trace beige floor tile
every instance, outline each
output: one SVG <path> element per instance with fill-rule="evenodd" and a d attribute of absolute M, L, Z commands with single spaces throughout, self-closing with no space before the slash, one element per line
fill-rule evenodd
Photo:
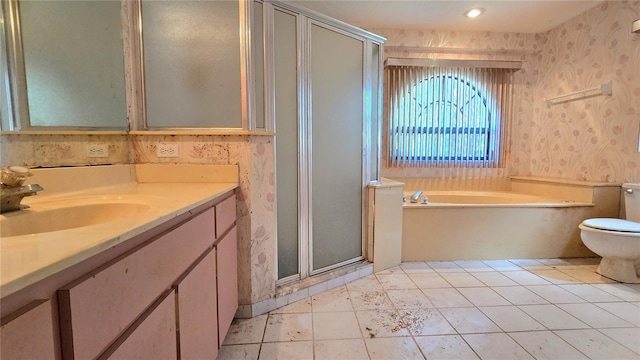
<path fill-rule="evenodd" d="M 454 287 L 473 287 L 484 286 L 486 285 L 470 274 L 465 272 L 453 272 L 449 273 L 441 273 L 440 275 L 448 282 Z"/>
<path fill-rule="evenodd" d="M 503 330 L 507 332 L 518 331 L 528 331 L 545 330 L 547 329 L 524 312 L 515 306 L 491 306 L 489 307 L 481 307 L 480 310 Z"/>
<path fill-rule="evenodd" d="M 482 262 L 494 269 L 498 271 L 514 271 L 523 270 L 522 268 L 515 264 L 509 261 L 505 260 L 483 260 Z"/>
<path fill-rule="evenodd" d="M 612 302 L 610 303 L 596 303 L 595 305 L 607 311 L 612 314 L 617 316 L 637 327 L 640 327 L 640 308 L 635 304 L 627 302 Z M 640 337 L 638 342 L 640 343 Z"/>
<path fill-rule="evenodd" d="M 218 355 L 217 360 L 257 360 L 259 355 L 260 351 L 261 344 L 245 344 L 243 345 L 225 345 L 220 348 Z"/>
<path fill-rule="evenodd" d="M 349 291 L 382 291 L 383 287 L 382 286 L 375 275 L 370 275 L 365 277 L 349 283 L 346 285 Z"/>
<path fill-rule="evenodd" d="M 349 291 L 350 298 L 354 309 L 358 310 L 391 309 L 393 309 L 393 304 L 387 296 L 384 291 L 380 290 L 381 291 Z"/>
<path fill-rule="evenodd" d="M 640 289 L 636 289 L 632 287 L 628 286 L 628 284 L 610 283 L 612 284 L 592 284 L 591 286 L 599 289 L 609 293 L 623 300 L 628 301 L 633 301 L 640 302 Z"/>
<path fill-rule="evenodd" d="M 623 301 L 623 300 L 609 293 L 595 287 L 589 284 L 567 284 L 565 285 L 558 285 L 562 288 L 572 293 L 589 302 L 608 302 Z"/>
<path fill-rule="evenodd" d="M 421 290 L 415 289 L 407 289 L 405 290 L 387 290 L 387 294 L 390 299 L 397 309 L 418 309 L 433 308 L 434 306 L 424 294 Z"/>
<path fill-rule="evenodd" d="M 350 311 L 351 312 L 329 312 L 313 313 L 313 335 L 315 340 L 345 339 L 362 338 L 358 322 L 354 312 Z"/>
<path fill-rule="evenodd" d="M 275 314 L 294 313 L 307 313 L 312 311 L 311 304 L 311 298 L 300 300 L 282 307 L 274 310 L 269 313 Z"/>
<path fill-rule="evenodd" d="M 526 288 L 532 291 L 546 300 L 552 303 L 558 304 L 565 303 L 583 303 L 587 301 L 573 294 L 557 285 L 535 285 L 533 286 L 527 286 Z"/>
<path fill-rule="evenodd" d="M 638 359 L 638 355 L 616 341 L 601 333 L 593 329 L 587 329 L 583 330 L 563 330 L 555 331 L 556 334 L 578 350 L 587 355 L 593 359 Z"/>
<path fill-rule="evenodd" d="M 605 277 L 591 270 L 579 269 L 558 269 L 561 271 L 572 277 L 577 279 L 585 283 L 595 284 L 598 283 L 615 283 L 615 281 Z"/>
<path fill-rule="evenodd" d="M 534 274 L 549 282 L 553 284 L 562 284 L 583 283 L 577 279 L 572 277 L 565 273 L 555 269 L 538 269 L 534 270 L 529 270 Z"/>
<path fill-rule="evenodd" d="M 463 271 L 465 270 L 458 266 L 455 262 L 451 261 L 430 261 L 426 263 L 433 269 L 437 272 L 465 272 Z"/>
<path fill-rule="evenodd" d="M 442 336 L 430 336 L 416 337 L 415 339 L 426 358 L 430 360 L 468 360 L 479 359 L 478 357 L 463 339 L 458 335 L 444 335 Z"/>
<path fill-rule="evenodd" d="M 439 289 L 426 289 L 423 291 L 425 294 L 434 305 L 435 307 L 439 308 L 456 307 L 460 307 L 473 306 L 473 304 L 471 303 L 454 288 L 441 288 Z"/>
<path fill-rule="evenodd" d="M 549 302 L 543 298 L 533 292 L 522 286 L 502 286 L 500 287 L 492 287 L 492 289 L 500 295 L 511 303 L 515 305 L 523 305 L 544 304 L 548 304 Z"/>
<path fill-rule="evenodd" d="M 476 306 L 491 306 L 510 305 L 510 303 L 489 287 L 474 287 L 472 288 L 458 288 L 457 290 L 471 302 Z"/>
<path fill-rule="evenodd" d="M 600 332 L 611 338 L 638 354 L 640 359 L 640 328 L 636 327 L 634 328 L 621 328 L 603 329 L 599 329 Z"/>
<path fill-rule="evenodd" d="M 304 314 L 270 314 L 268 319 L 264 337 L 264 342 L 293 341 L 312 340 L 313 336 L 312 331 L 312 313 L 306 313 Z"/>
<path fill-rule="evenodd" d="M 520 332 L 508 334 L 522 346 L 526 350 L 537 359 L 549 359 L 576 360 L 589 359 L 588 357 L 581 353 L 562 339 L 550 331 L 538 331 L 534 332 Z"/>
<path fill-rule="evenodd" d="M 406 274 L 402 273 L 399 274 L 395 273 L 390 275 L 376 275 L 379 281 L 385 290 L 410 289 L 416 289 L 417 287 L 416 285 Z"/>
<path fill-rule="evenodd" d="M 542 278 L 527 271 L 506 271 L 502 273 L 502 274 L 508 277 L 520 285 L 539 285 L 550 284 L 550 282 Z"/>
<path fill-rule="evenodd" d="M 553 258 L 549 259 L 535 259 L 538 261 L 546 265 L 554 267 L 563 266 L 567 266 L 572 265 L 571 263 L 567 261 L 567 259 L 556 258 Z"/>
<path fill-rule="evenodd" d="M 456 330 L 459 334 L 480 333 L 500 332 L 502 330 L 477 308 L 448 308 L 446 309 L 440 309 L 441 313 Z"/>
<path fill-rule="evenodd" d="M 413 273 L 431 273 L 435 272 L 429 265 L 424 262 L 403 262 L 400 266 L 406 274 Z"/>
<path fill-rule="evenodd" d="M 349 292 L 347 290 L 346 286 L 342 286 L 317 295 L 312 297 L 312 308 L 313 312 L 324 312 L 347 311 L 352 311 L 353 307 L 351 301 Z"/>
<path fill-rule="evenodd" d="M 361 360 L 368 360 L 369 358 L 365 344 L 363 339 L 348 339 L 344 340 L 327 340 L 315 341 L 314 344 L 315 360 L 334 360 L 338 359 Z"/>
<path fill-rule="evenodd" d="M 409 360 L 424 359 L 418 347 L 412 338 L 408 337 L 399 337 L 395 338 L 368 338 L 364 340 L 369 353 L 371 360 L 388 360 L 392 359 L 399 360 L 404 359 Z"/>
<path fill-rule="evenodd" d="M 552 269 L 551 266 L 545 264 L 538 260 L 532 259 L 510 259 L 509 261 L 514 264 L 524 269 L 529 270 L 535 270 Z"/>
<path fill-rule="evenodd" d="M 417 310 L 400 310 L 400 314 L 403 322 L 408 328 L 411 334 L 415 336 L 426 335 L 439 335 L 456 334 L 456 332 L 453 328 L 441 314 L 437 309 L 419 309 Z"/>
<path fill-rule="evenodd" d="M 506 334 L 502 333 L 498 333 L 494 334 L 478 334 L 462 335 L 465 340 L 482 359 L 507 359 L 511 360 L 522 359 L 534 359 L 528 352 Z"/>
<path fill-rule="evenodd" d="M 594 328 L 632 327 L 632 324 L 593 304 L 587 303 L 581 304 L 557 304 L 558 307 Z"/>
<path fill-rule="evenodd" d="M 258 343 L 262 342 L 268 315 L 264 314 L 265 315 L 260 315 L 253 318 L 245 319 L 234 319 L 224 341 L 224 345 Z"/>
<path fill-rule="evenodd" d="M 450 288 L 451 284 L 449 283 L 437 273 L 433 272 L 434 273 L 410 273 L 409 276 L 418 288 L 424 289 L 437 288 Z"/>
<path fill-rule="evenodd" d="M 499 272 L 494 271 L 492 272 L 479 272 L 481 273 L 476 272 L 470 273 L 475 277 L 483 283 L 488 286 L 514 286 L 518 285 L 517 283 L 505 276 Z"/>
<path fill-rule="evenodd" d="M 376 273 L 374 274 L 377 275 L 384 275 L 399 274 L 403 274 L 404 272 L 400 265 L 399 265 L 397 266 L 396 266 L 379 271 Z"/>
<path fill-rule="evenodd" d="M 463 269 L 467 272 L 495 272 L 495 270 L 486 264 L 481 261 L 477 260 L 468 260 L 464 261 L 454 261 L 454 263 Z"/>
<path fill-rule="evenodd" d="M 376 310 L 374 311 L 357 311 L 356 314 L 361 332 L 364 338 L 393 337 L 409 335 L 409 323 L 405 322 L 400 313 L 395 310 Z"/>
<path fill-rule="evenodd" d="M 296 341 L 294 342 L 285 342 L 263 343 L 261 348 L 259 360 L 300 360 L 313 359 L 313 341 Z"/>
<path fill-rule="evenodd" d="M 553 330 L 564 329 L 579 329 L 588 328 L 589 326 L 563 310 L 552 304 L 548 304 L 546 305 L 529 305 L 519 306 L 519 308 L 540 323 L 549 329 Z"/>

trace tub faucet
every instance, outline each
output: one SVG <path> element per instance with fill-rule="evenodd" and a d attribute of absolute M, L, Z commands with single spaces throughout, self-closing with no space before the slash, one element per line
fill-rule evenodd
<path fill-rule="evenodd" d="M 414 192 L 410 199 L 410 202 L 413 203 L 418 203 L 419 200 L 422 193 L 422 192 L 423 191 L 419 190 L 415 192 Z"/>
<path fill-rule="evenodd" d="M 33 184 L 23 185 L 24 180 L 33 174 L 26 168 L 17 166 L 10 166 L 1 168 L 0 185 L 0 213 L 9 212 L 26 208 L 29 206 L 20 204 L 24 197 L 29 196 L 36 195 L 38 191 L 44 190 L 43 188 L 37 184 Z"/>

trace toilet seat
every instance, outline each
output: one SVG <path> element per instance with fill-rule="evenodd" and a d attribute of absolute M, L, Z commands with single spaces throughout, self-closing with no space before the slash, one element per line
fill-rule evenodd
<path fill-rule="evenodd" d="M 584 220 L 582 224 L 587 227 L 599 230 L 611 231 L 615 232 L 634 233 L 640 233 L 640 223 L 638 223 L 626 220 L 613 218 L 594 218 L 585 220 Z"/>

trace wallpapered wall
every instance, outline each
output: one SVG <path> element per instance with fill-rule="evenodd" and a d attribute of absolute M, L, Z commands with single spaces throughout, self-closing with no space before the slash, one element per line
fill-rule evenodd
<path fill-rule="evenodd" d="M 523 61 L 522 69 L 515 74 L 514 114 L 510 149 L 511 155 L 505 172 L 496 174 L 536 176 L 597 181 L 640 181 L 640 155 L 637 151 L 640 122 L 640 35 L 630 33 L 632 21 L 640 17 L 640 1 L 614 1 L 598 6 L 544 34 L 468 32 L 424 30 L 371 29 L 387 38 L 385 57 L 414 57 L 519 60 Z M 544 99 L 553 96 L 594 87 L 613 79 L 613 96 L 586 99 L 547 108 Z M 439 176 L 432 170 L 383 168 L 383 175 L 390 177 L 406 177 Z M 416 51 L 416 47 L 424 48 L 424 52 Z"/>
<path fill-rule="evenodd" d="M 640 154 L 638 148 L 640 121 L 640 34 L 631 33 L 632 22 L 640 17 L 640 1 L 623 2 L 612 1 L 596 7 L 550 31 L 539 37 L 540 52 L 530 60 L 534 67 L 536 83 L 524 91 L 523 102 L 530 104 L 533 110 L 529 118 L 518 118 L 514 127 L 512 168 L 511 174 L 587 180 L 620 182 L 627 181 L 640 181 Z M 613 95 L 609 97 L 598 97 L 547 107 L 543 100 L 549 97 L 599 86 L 608 80 L 613 80 Z"/>

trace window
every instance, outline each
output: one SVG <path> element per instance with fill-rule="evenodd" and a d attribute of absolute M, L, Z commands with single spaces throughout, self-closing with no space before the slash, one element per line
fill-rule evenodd
<path fill-rule="evenodd" d="M 389 85 L 389 161 L 391 166 L 450 167 L 499 167 L 501 161 L 510 109 L 511 77 L 512 69 L 503 69 L 468 67 L 389 66 L 387 69 Z"/>

